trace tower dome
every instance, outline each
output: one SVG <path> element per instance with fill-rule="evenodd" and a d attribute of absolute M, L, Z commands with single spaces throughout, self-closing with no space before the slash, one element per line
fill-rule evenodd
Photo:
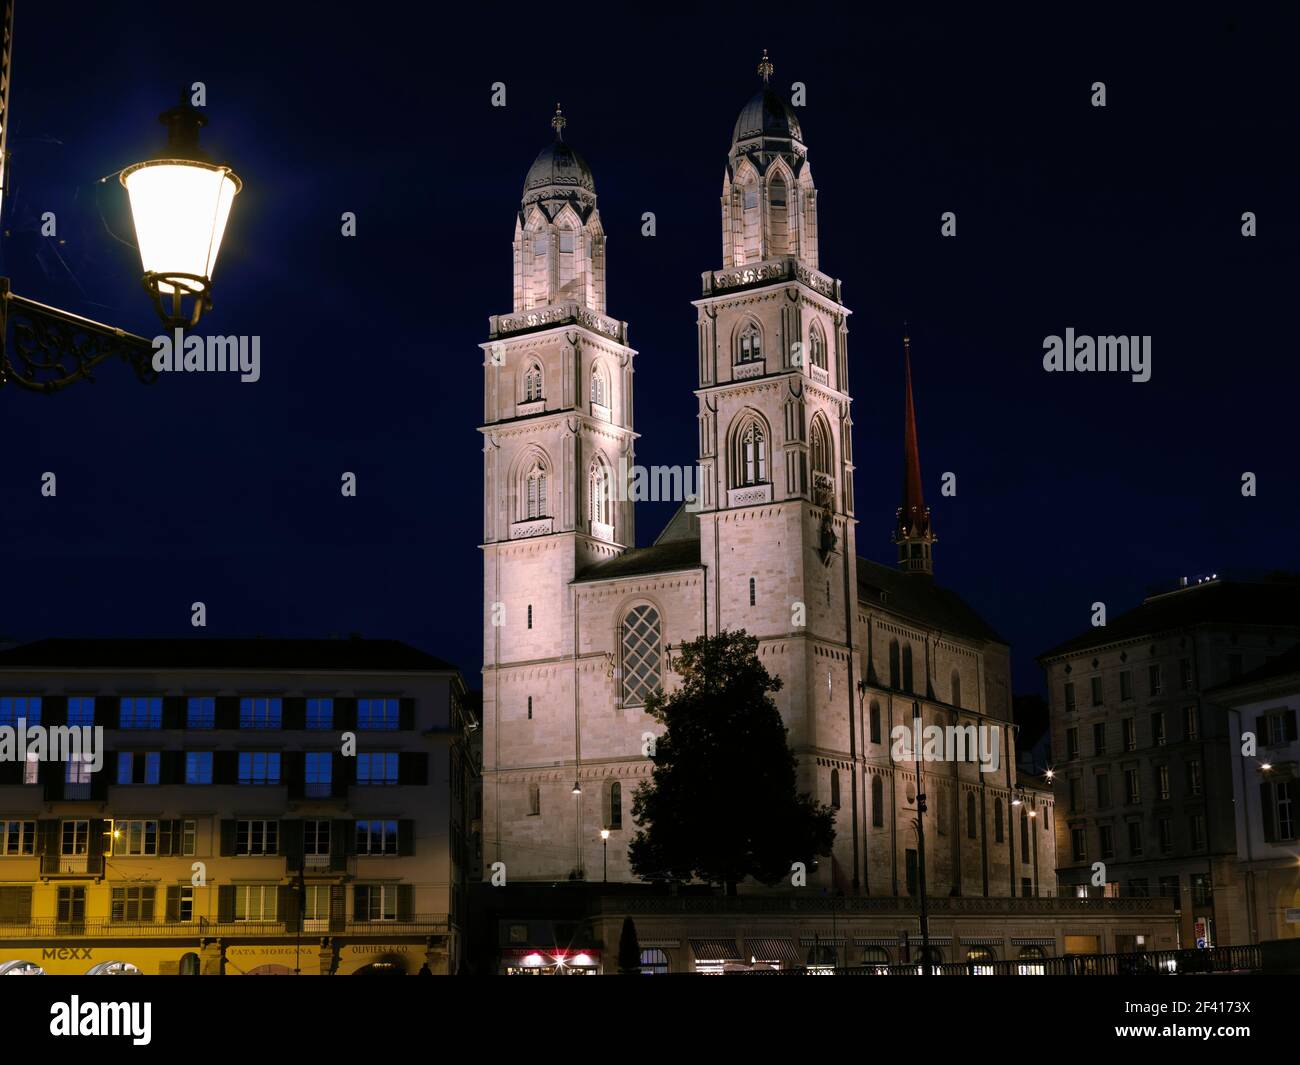
<path fill-rule="evenodd" d="M 741 110 L 734 127 L 732 139 L 732 149 L 752 147 L 760 148 L 763 140 L 802 143 L 802 131 L 794 109 L 773 88 L 770 83 L 773 67 L 765 52 L 758 68 L 763 84 Z"/>
<path fill-rule="evenodd" d="M 579 153 L 563 140 L 562 131 L 566 122 L 558 104 L 551 124 L 556 132 L 555 139 L 540 152 L 526 175 L 523 192 L 523 204 L 527 206 L 534 203 L 551 200 L 571 202 L 581 209 L 590 207 L 595 201 L 594 179 L 591 169 Z"/>

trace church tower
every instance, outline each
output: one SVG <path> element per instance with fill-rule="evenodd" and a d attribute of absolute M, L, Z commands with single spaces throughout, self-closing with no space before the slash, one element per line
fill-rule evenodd
<path fill-rule="evenodd" d="M 580 570 L 620 555 L 635 543 L 632 505 L 616 483 L 621 460 L 634 463 L 632 416 L 633 350 L 627 344 L 627 323 L 606 316 L 606 253 L 592 170 L 564 137 L 566 121 L 558 106 L 551 123 L 555 134 L 527 171 L 513 233 L 513 311 L 490 318 L 489 340 L 484 344 L 485 404 L 482 432 L 484 463 L 484 829 L 486 862 L 509 858 L 521 870 L 523 858 L 500 852 L 502 817 L 523 825 L 530 812 L 529 782 L 515 771 L 535 763 L 541 749 L 555 766 L 578 764 L 573 673 L 557 665 L 576 654 L 573 579 Z M 539 843 L 537 868 L 565 874 L 573 863 L 567 850 L 550 863 Z"/>
<path fill-rule="evenodd" d="M 841 301 L 840 281 L 820 272 L 816 191 L 799 118 L 772 83 L 773 67 L 765 52 L 758 69 L 761 83 L 736 120 L 725 168 L 721 194 L 722 268 L 703 273 L 703 296 L 697 302 L 701 562 L 708 571 L 706 619 L 710 631 L 744 629 L 760 638 L 760 655 L 770 673 L 782 675 L 784 688 L 775 694 L 800 763 L 800 786 L 825 802 L 836 801 L 841 768 L 847 804 L 855 681 L 856 553 L 846 308 Z M 856 878 L 853 862 L 837 843 L 835 880 L 847 889 Z"/>
<path fill-rule="evenodd" d="M 904 335 L 905 368 L 905 424 L 903 490 L 902 503 L 897 512 L 894 542 L 898 548 L 898 565 L 906 573 L 933 576 L 932 547 L 937 538 L 933 531 L 929 509 L 924 503 L 910 365 L 910 340 Z"/>

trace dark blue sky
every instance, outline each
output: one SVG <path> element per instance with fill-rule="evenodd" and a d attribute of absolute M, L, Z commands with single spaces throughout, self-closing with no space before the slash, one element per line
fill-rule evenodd
<path fill-rule="evenodd" d="M 122 189 L 95 181 L 161 146 L 156 116 L 192 80 L 208 86 L 207 148 L 244 177 L 215 277 L 215 306 L 202 331 L 261 335 L 262 381 L 175 374 L 146 389 L 118 364 L 54 397 L 0 390 L 0 541 L 8 559 L 0 585 L 0 635 L 190 635 L 189 603 L 207 603 L 210 634 L 324 635 L 353 632 L 404 639 L 461 665 L 475 685 L 480 664 L 481 352 L 489 315 L 510 310 L 512 225 L 523 178 L 562 100 L 570 139 L 592 165 L 608 240 L 609 312 L 628 321 L 637 357 L 638 460 L 686 464 L 695 458 L 695 298 L 701 271 L 721 265 L 718 198 L 730 132 L 766 45 L 780 86 L 807 84 L 802 121 L 819 192 L 823 270 L 843 280 L 850 322 L 860 553 L 886 561 L 901 475 L 901 322 L 910 320 L 925 485 L 938 533 L 936 576 L 974 603 L 1012 643 L 1017 689 L 1041 686 L 1033 655 L 1086 626 L 1092 601 L 1131 606 L 1150 583 L 1233 566 L 1296 568 L 1295 318 L 1298 238 L 1295 24 L 1173 9 L 1148 24 L 1131 15 L 1014 22 L 984 15 L 905 22 L 812 8 L 799 28 L 790 9 L 632 18 L 613 5 L 582 18 L 524 8 L 438 19 L 435 7 L 368 5 L 319 17 L 240 3 L 188 14 L 171 4 L 69 5 L 18 0 L 3 265 L 17 292 L 150 336 L 159 331 L 139 279 Z M 1065 331 L 1152 335 L 1153 380 L 1042 372 L 1043 337 Z M 654 538 L 671 506 L 639 511 L 640 542 Z M 36 235 L 44 210 L 57 214 L 60 244 Z M 339 496 L 342 471 L 359 474 L 359 498 Z M 940 214 L 957 212 L 958 238 L 939 237 Z M 957 498 L 938 497 L 942 472 L 958 474 Z M 357 212 L 359 236 L 340 237 L 341 212 Z M 1259 237 L 1240 236 L 1242 211 L 1257 212 Z M 1089 106 L 1093 81 L 1107 83 L 1108 107 Z M 1258 474 L 1259 497 L 1242 499 L 1240 476 Z M 45 470 L 58 474 L 57 499 L 38 493 Z M 657 213 L 658 236 L 640 237 L 642 212 Z M 507 83 L 507 108 L 489 106 L 495 81 Z"/>

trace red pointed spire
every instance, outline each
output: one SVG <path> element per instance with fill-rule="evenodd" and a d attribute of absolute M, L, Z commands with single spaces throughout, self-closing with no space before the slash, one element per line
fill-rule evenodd
<path fill-rule="evenodd" d="M 929 529 L 928 510 L 924 503 L 910 364 L 910 338 L 904 335 L 905 361 L 905 445 L 903 495 L 900 517 L 900 532 L 915 534 Z"/>
<path fill-rule="evenodd" d="M 900 545 L 899 560 L 904 569 L 910 572 L 931 572 L 930 546 L 935 539 L 931 527 L 929 510 L 924 501 L 910 363 L 910 340 L 905 331 L 904 340 L 905 364 L 905 437 L 902 505 L 898 509 L 894 542 Z M 919 553 L 909 549 L 912 544 L 920 544 Z"/>

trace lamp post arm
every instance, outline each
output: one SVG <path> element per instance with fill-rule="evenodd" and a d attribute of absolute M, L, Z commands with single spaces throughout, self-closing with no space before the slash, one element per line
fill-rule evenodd
<path fill-rule="evenodd" d="M 93 371 L 100 362 L 116 357 L 131 365 L 140 381 L 147 384 L 154 383 L 159 375 L 152 365 L 153 346 L 151 340 L 12 293 L 9 278 L 0 277 L 0 388 L 11 382 L 32 391 L 54 393 L 80 380 L 95 380 Z"/>

